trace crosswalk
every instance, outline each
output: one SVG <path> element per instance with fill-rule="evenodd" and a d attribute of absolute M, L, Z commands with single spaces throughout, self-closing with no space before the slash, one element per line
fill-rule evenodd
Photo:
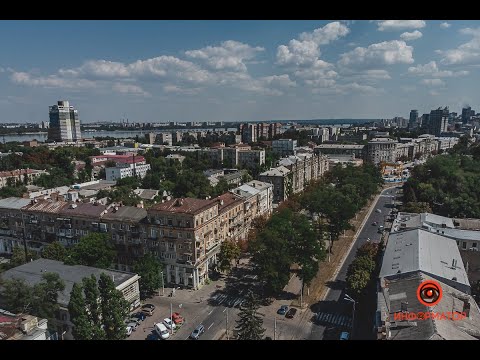
<path fill-rule="evenodd" d="M 342 315 L 344 314 L 336 314 L 320 312 L 316 314 L 316 321 L 319 323 L 326 323 L 331 324 L 337 326 L 347 327 L 351 327 L 352 320 L 350 316 Z"/>
<path fill-rule="evenodd" d="M 243 302 L 245 300 L 243 296 L 237 296 L 225 294 L 217 294 L 213 296 L 212 295 L 211 301 L 216 305 L 222 305 L 229 307 L 239 307 Z"/>

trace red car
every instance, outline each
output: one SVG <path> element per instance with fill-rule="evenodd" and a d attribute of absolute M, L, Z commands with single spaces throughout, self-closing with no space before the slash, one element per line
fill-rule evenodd
<path fill-rule="evenodd" d="M 184 320 L 184 318 L 177 312 L 176 312 L 172 314 L 172 319 L 173 321 L 176 325 L 183 324 Z"/>

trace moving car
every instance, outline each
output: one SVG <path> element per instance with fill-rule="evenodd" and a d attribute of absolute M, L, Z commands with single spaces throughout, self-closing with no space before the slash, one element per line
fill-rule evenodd
<path fill-rule="evenodd" d="M 377 208 L 375 211 L 378 213 L 381 213 L 382 212 L 381 209 Z"/>
<path fill-rule="evenodd" d="M 156 307 L 152 304 L 146 304 L 142 306 L 141 311 L 144 313 L 149 316 L 152 316 L 154 312 L 155 308 Z"/>
<path fill-rule="evenodd" d="M 199 325 L 198 325 L 192 333 L 191 332 L 190 338 L 196 340 L 200 337 L 200 335 L 204 333 L 205 330 L 203 325 L 201 324 Z"/>
<path fill-rule="evenodd" d="M 277 314 L 281 315 L 285 315 L 288 310 L 288 306 L 287 305 L 283 305 L 277 310 Z"/>
<path fill-rule="evenodd" d="M 286 314 L 285 316 L 286 318 L 290 318 L 290 319 L 294 317 L 297 311 L 297 309 L 295 308 L 290 308 Z"/>
<path fill-rule="evenodd" d="M 174 322 L 169 318 L 165 318 L 163 321 L 163 324 L 170 330 L 175 330 L 176 328 L 176 326 Z"/>
<path fill-rule="evenodd" d="M 349 340 L 349 336 L 351 335 L 347 332 L 342 332 L 340 336 L 340 340 Z"/>
<path fill-rule="evenodd" d="M 372 226 L 377 226 L 378 224 L 378 222 L 374 221 L 372 224 Z"/>
<path fill-rule="evenodd" d="M 156 332 L 160 338 L 165 340 L 168 339 L 170 335 L 169 332 L 163 323 L 156 323 L 154 326 L 154 328 Z"/>

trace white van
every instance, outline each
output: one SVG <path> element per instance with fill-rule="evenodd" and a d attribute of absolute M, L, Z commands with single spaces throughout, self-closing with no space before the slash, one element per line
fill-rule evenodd
<path fill-rule="evenodd" d="M 154 325 L 154 329 L 161 339 L 168 339 L 170 335 L 168 330 L 164 324 L 162 323 L 157 323 Z"/>

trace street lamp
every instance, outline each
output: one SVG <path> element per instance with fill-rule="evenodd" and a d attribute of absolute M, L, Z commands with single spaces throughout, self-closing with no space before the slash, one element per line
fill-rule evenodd
<path fill-rule="evenodd" d="M 344 299 L 345 300 L 353 303 L 352 318 L 352 336 L 353 338 L 354 326 L 355 308 L 356 301 L 347 294 L 345 292 Z"/>

